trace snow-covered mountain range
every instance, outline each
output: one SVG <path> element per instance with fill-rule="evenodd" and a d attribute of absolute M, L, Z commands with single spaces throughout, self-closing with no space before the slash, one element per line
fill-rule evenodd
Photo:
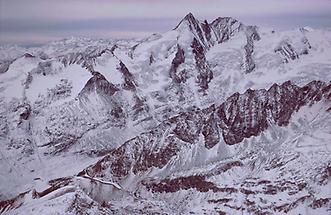
<path fill-rule="evenodd" d="M 275 30 L 246 25 L 231 17 L 220 17 L 211 22 L 197 20 L 192 14 L 187 14 L 174 29 L 162 34 L 154 34 L 141 40 L 98 40 L 83 38 L 73 38 L 50 43 L 37 48 L 24 48 L 16 46 L 0 47 L 0 213 L 9 214 L 287 214 L 331 214 L 331 29 L 314 29 L 307 27 L 280 32 Z"/>

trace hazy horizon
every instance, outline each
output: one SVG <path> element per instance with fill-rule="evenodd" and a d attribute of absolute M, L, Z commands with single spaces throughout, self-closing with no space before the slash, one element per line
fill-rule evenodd
<path fill-rule="evenodd" d="M 282 29 L 287 29 L 306 26 L 317 27 L 331 27 L 331 0 L 318 0 L 314 1 L 308 0 L 254 0 L 250 1 L 240 0 L 228 1 L 204 0 L 179 0 L 175 1 L 145 0 L 138 1 L 130 0 L 97 0 L 92 2 L 87 0 L 59 0 L 55 1 L 41 0 L 0 0 L 0 44 L 36 45 L 73 36 L 95 38 L 130 38 L 147 36 L 153 33 L 161 33 L 173 29 L 185 15 L 191 12 L 199 19 L 211 21 L 217 17 L 228 16 L 234 17 L 246 24 Z"/>

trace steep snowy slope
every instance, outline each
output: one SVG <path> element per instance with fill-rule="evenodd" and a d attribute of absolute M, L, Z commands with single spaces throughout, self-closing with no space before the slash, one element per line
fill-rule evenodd
<path fill-rule="evenodd" d="M 51 210 L 44 202 L 50 200 L 65 207 L 56 209 L 75 213 L 87 208 L 97 213 L 139 213 L 145 212 L 152 213 L 158 210 L 171 214 L 179 214 L 192 212 L 213 214 L 221 211 L 231 213 L 274 213 L 301 212 L 327 214 L 327 208 L 330 201 L 329 189 L 330 149 L 329 140 L 331 136 L 330 129 L 331 85 L 320 82 L 312 82 L 301 88 L 288 82 L 279 86 L 275 85 L 268 90 L 248 91 L 237 101 L 234 100 L 235 94 L 218 107 L 213 106 L 203 110 L 195 109 L 171 118 L 150 131 L 142 134 L 126 142 L 93 165 L 82 171 L 74 177 L 64 178 L 49 182 L 48 187 L 36 189 L 24 195 L 23 200 L 14 200 L 24 202 L 15 213 L 38 210 L 43 211 Z M 229 133 L 227 125 L 231 119 L 236 119 L 231 124 L 236 136 L 247 135 L 245 140 L 241 143 L 241 139 L 228 139 Z M 228 112 L 225 117 L 223 109 L 227 106 L 231 107 Z M 261 109 L 258 104 L 262 102 L 266 109 Z M 42 205 L 35 206 L 35 200 Z"/>
<path fill-rule="evenodd" d="M 162 212 L 169 214 L 207 213 L 252 214 L 285 213 L 289 211 L 294 214 L 328 213 L 330 201 L 330 126 L 331 34 L 329 29 L 302 28 L 281 32 L 246 25 L 230 17 L 220 17 L 211 22 L 197 20 L 192 14 L 188 14 L 174 29 L 163 34 L 155 34 L 140 40 L 95 40 L 84 38 L 72 38 L 48 44 L 38 48 L 2 47 L 0 53 L 0 210 L 9 214 L 43 214 L 47 213 L 98 214 L 103 213 L 129 214 Z"/>

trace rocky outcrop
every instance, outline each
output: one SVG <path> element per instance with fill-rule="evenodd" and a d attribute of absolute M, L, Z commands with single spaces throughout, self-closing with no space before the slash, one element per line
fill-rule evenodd
<path fill-rule="evenodd" d="M 169 128 L 170 124 L 168 123 L 163 123 L 154 130 L 141 134 L 135 138 L 131 139 L 115 150 L 111 152 L 96 164 L 83 171 L 80 175 L 85 174 L 85 173 L 92 177 L 96 176 L 101 177 L 105 176 L 105 171 L 113 177 L 115 178 L 122 179 L 126 177 L 132 169 L 133 173 L 137 174 L 152 167 L 156 167 L 161 168 L 168 162 L 170 158 L 177 154 L 180 148 L 178 141 L 174 136 L 169 136 L 163 137 L 163 133 Z"/>
<path fill-rule="evenodd" d="M 123 89 L 133 91 L 137 90 L 136 89 L 136 85 L 137 85 L 134 79 L 134 76 L 130 73 L 128 69 L 122 61 L 121 60 L 119 70 L 122 74 L 124 78 L 124 80 Z"/>
<path fill-rule="evenodd" d="M 256 65 L 255 64 L 253 59 L 252 56 L 254 50 L 254 46 L 253 41 L 252 39 L 247 38 L 247 43 L 244 47 L 244 63 L 243 65 L 245 73 L 249 73 L 253 71 L 254 70 Z"/>
<path fill-rule="evenodd" d="M 21 206 L 24 202 L 25 195 L 30 191 L 28 191 L 23 193 L 22 193 L 11 199 L 6 200 L 2 201 L 0 201 L 0 214 L 5 213 L 10 210 L 12 210 Z"/>
<path fill-rule="evenodd" d="M 162 168 L 170 162 L 183 149 L 200 141 L 199 135 L 203 135 L 206 148 L 211 148 L 218 144 L 221 139 L 220 134 L 222 133 L 224 142 L 231 145 L 238 143 L 249 137 L 256 136 L 268 128 L 270 122 L 280 126 L 286 126 L 294 112 L 304 105 L 310 105 L 323 99 L 331 100 L 331 84 L 318 81 L 314 81 L 303 87 L 296 86 L 289 81 L 279 85 L 275 84 L 268 90 L 248 90 L 242 94 L 236 93 L 231 96 L 217 108 L 214 106 L 201 110 L 197 108 L 180 114 L 165 121 L 151 131 L 144 133 L 133 139 L 128 141 L 105 157 L 96 164 L 83 171 L 91 176 L 106 177 L 122 179 L 128 176 L 131 170 L 136 175 L 141 172 L 145 172 L 153 167 Z"/>
<path fill-rule="evenodd" d="M 298 41 L 294 42 L 288 39 L 282 40 L 277 46 L 274 50 L 274 52 L 279 54 L 283 61 L 283 63 L 289 63 L 289 62 L 300 58 L 301 55 L 305 55 L 309 54 L 309 50 L 312 48 L 306 36 L 302 36 L 302 38 Z"/>
<path fill-rule="evenodd" d="M 296 52 L 294 48 L 290 43 L 286 41 L 282 41 L 279 45 L 274 51 L 277 53 L 279 53 L 283 58 L 283 62 L 288 64 L 289 60 L 294 60 L 299 58 L 299 56 L 297 52 Z"/>
<path fill-rule="evenodd" d="M 134 104 L 132 108 L 132 119 L 133 121 L 137 121 L 141 122 L 150 120 L 151 118 L 150 111 L 149 107 L 146 102 L 146 98 L 142 97 L 143 98 L 139 97 L 136 93 L 136 95 L 134 95 Z"/>
<path fill-rule="evenodd" d="M 215 192 L 222 192 L 231 193 L 238 192 L 238 190 L 230 187 L 224 188 L 219 187 L 212 182 L 208 181 L 208 178 L 217 175 L 219 175 L 233 168 L 244 165 L 238 161 L 234 161 L 224 164 L 218 165 L 215 169 L 211 170 L 208 174 L 203 174 L 186 176 L 174 178 L 166 178 L 161 180 L 149 179 L 143 180 L 142 184 L 150 191 L 158 193 L 172 193 L 181 190 L 195 189 L 200 192 L 206 192 L 210 191 Z"/>
<path fill-rule="evenodd" d="M 209 82 L 212 80 L 213 76 L 213 74 L 211 70 L 210 69 L 205 56 L 204 54 L 204 50 L 201 44 L 194 38 L 192 43 L 191 46 L 193 54 L 194 54 L 196 66 L 198 70 L 197 81 L 199 85 L 202 90 L 207 90 Z"/>
<path fill-rule="evenodd" d="M 128 176 L 131 170 L 136 175 L 146 171 L 153 167 L 162 168 L 174 157 L 189 144 L 195 144 L 198 140 L 206 120 L 211 118 L 209 114 L 214 109 L 208 108 L 203 112 L 197 108 L 187 112 L 182 113 L 163 122 L 157 127 L 149 132 L 143 133 L 136 137 L 126 142 L 120 147 L 112 151 L 95 165 L 88 168 L 83 171 L 92 177 L 113 177 L 118 179 L 122 179 Z M 206 125 L 204 129 L 205 136 L 209 138 L 208 144 L 215 144 L 215 138 L 208 137 L 215 133 L 211 132 L 213 125 Z"/>
<path fill-rule="evenodd" d="M 93 72 L 93 77 L 88 80 L 84 87 L 81 91 L 78 96 L 81 97 L 85 94 L 89 94 L 92 92 L 96 92 L 97 94 L 104 95 L 108 95 L 110 96 L 114 94 L 115 92 L 119 90 L 118 88 L 108 81 L 106 79 L 103 75 L 98 72 Z"/>
<path fill-rule="evenodd" d="M 213 147 L 217 144 L 218 144 L 221 138 L 221 135 L 218 123 L 218 118 L 214 111 L 215 111 L 215 107 L 214 105 L 209 108 L 212 110 L 207 110 L 207 112 L 211 111 L 212 112 L 208 118 L 206 120 L 202 127 L 202 133 L 204 137 L 205 145 L 206 148 L 209 149 Z"/>
<path fill-rule="evenodd" d="M 207 21 L 206 19 L 202 24 L 201 22 L 201 27 L 203 32 L 205 36 L 205 39 L 212 45 L 214 45 L 213 34 L 212 36 L 213 31 L 210 25 Z"/>
<path fill-rule="evenodd" d="M 239 33 L 243 33 L 246 37 L 247 42 L 244 48 L 244 57 L 243 68 L 245 73 L 251 73 L 255 68 L 255 63 L 253 59 L 254 41 L 260 40 L 260 36 L 258 33 L 256 26 L 247 26 L 243 24 L 237 20 L 230 17 L 220 17 L 209 23 L 205 21 L 201 23 L 190 13 L 181 21 L 175 29 L 179 29 L 183 26 L 187 26 L 194 37 L 191 44 L 195 58 L 197 67 L 200 72 L 201 73 L 197 76 L 199 84 L 203 91 L 208 88 L 208 83 L 212 78 L 212 74 L 205 59 L 204 53 L 211 47 L 218 43 L 223 43 L 227 41 L 232 37 L 239 34 Z"/>
<path fill-rule="evenodd" d="M 23 56 L 26 58 L 35 58 L 35 56 L 29 53 L 25 53 Z"/>
<path fill-rule="evenodd" d="M 256 66 L 254 61 L 253 59 L 254 45 L 254 41 L 256 41 L 260 40 L 260 37 L 257 31 L 257 27 L 255 26 L 245 26 L 246 39 L 247 41 L 246 45 L 244 47 L 244 63 L 243 65 L 245 73 L 249 73 L 253 71 L 254 70 Z"/>
<path fill-rule="evenodd" d="M 17 109 L 19 109 L 18 112 L 19 110 L 20 121 L 23 120 L 27 120 L 29 117 L 31 113 L 31 106 L 29 104 L 25 104 L 21 106 Z"/>
<path fill-rule="evenodd" d="M 222 43 L 227 41 L 228 40 L 242 29 L 243 25 L 238 20 L 234 19 L 231 17 L 219 17 L 213 21 L 210 25 L 214 32 L 216 36 L 217 40 L 218 43 Z"/>
<path fill-rule="evenodd" d="M 155 61 L 154 56 L 153 58 L 153 53 L 151 53 L 149 59 L 149 65 L 152 65 Z"/>
<path fill-rule="evenodd" d="M 185 62 L 185 58 L 184 51 L 178 44 L 177 46 L 177 51 L 173 60 L 172 61 L 172 62 L 169 74 L 172 79 L 174 83 L 185 83 L 185 82 L 187 78 L 185 69 L 178 71 L 178 67 Z"/>
<path fill-rule="evenodd" d="M 266 129 L 269 121 L 273 122 L 279 126 L 286 126 L 288 123 L 293 113 L 303 106 L 312 104 L 313 102 L 320 101 L 322 98 L 329 99 L 330 95 L 331 85 L 318 81 L 314 81 L 303 87 L 299 87 L 288 81 L 280 85 L 275 84 L 268 90 L 248 90 L 243 94 L 235 93 L 224 102 L 218 109 L 218 115 L 221 120 L 220 124 L 224 140 L 228 144 L 233 144 L 241 142 L 245 138 L 256 136 Z"/>
<path fill-rule="evenodd" d="M 44 196 L 48 195 L 48 194 L 60 189 L 68 185 L 72 182 L 72 178 L 68 177 L 64 178 L 60 178 L 49 181 L 49 187 L 44 190 L 39 192 L 35 190 L 32 191 L 32 198 L 42 198 Z"/>
<path fill-rule="evenodd" d="M 116 46 L 112 46 L 112 48 L 105 47 L 101 46 L 103 47 L 88 46 L 86 49 L 80 52 L 70 53 L 64 55 L 59 57 L 58 60 L 65 66 L 67 66 L 73 64 L 78 64 L 85 68 L 91 72 L 95 71 L 94 70 L 94 67 L 96 63 L 96 59 L 109 52 L 111 55 L 116 48 Z"/>
<path fill-rule="evenodd" d="M 203 117 L 200 110 L 199 109 L 195 109 L 188 112 L 186 112 L 182 113 L 175 117 L 169 118 L 169 122 L 173 124 L 174 126 L 172 133 L 174 133 L 177 138 L 187 143 L 194 144 L 197 140 L 202 128 L 203 122 Z"/>
<path fill-rule="evenodd" d="M 210 47 L 211 36 L 210 27 L 208 23 L 206 22 L 203 24 L 199 23 L 201 22 L 195 18 L 192 13 L 190 13 L 186 15 L 176 27 L 174 30 L 179 29 L 183 26 L 188 26 L 189 29 L 192 34 L 193 32 L 194 37 L 202 44 L 207 48 Z M 204 34 L 207 33 L 207 35 Z M 209 38 L 209 39 L 206 38 L 210 37 Z"/>
<path fill-rule="evenodd" d="M 5 73 L 7 72 L 9 68 L 13 61 L 14 63 L 14 60 L 13 60 L 8 61 L 0 62 L 0 74 Z"/>
<path fill-rule="evenodd" d="M 52 62 L 50 61 L 45 61 L 38 63 L 38 65 L 36 69 L 34 71 L 35 73 L 44 75 L 44 76 L 48 75 L 52 73 Z"/>
<path fill-rule="evenodd" d="M 142 183 L 149 191 L 163 193 L 163 192 L 170 193 L 176 192 L 180 190 L 196 189 L 197 191 L 202 192 L 206 192 L 210 191 L 217 192 L 222 190 L 223 189 L 217 187 L 214 183 L 206 181 L 204 177 L 203 176 L 195 175 L 197 176 L 178 177 L 180 178 L 170 179 L 166 179 L 159 181 L 145 181 Z"/>

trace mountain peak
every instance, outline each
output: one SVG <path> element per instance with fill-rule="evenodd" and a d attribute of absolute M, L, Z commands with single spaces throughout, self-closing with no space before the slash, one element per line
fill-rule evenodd
<path fill-rule="evenodd" d="M 226 23 L 231 22 L 229 23 L 233 22 L 237 22 L 239 21 L 232 17 L 218 17 L 211 23 L 217 23 L 221 22 Z"/>
<path fill-rule="evenodd" d="M 95 92 L 99 94 L 106 95 L 112 95 L 118 90 L 113 84 L 106 80 L 106 79 L 101 73 L 97 72 L 93 72 L 92 75 L 93 75 L 87 82 L 82 90 L 79 94 L 79 96 L 81 96 L 85 94 L 88 94 L 92 92 Z"/>
<path fill-rule="evenodd" d="M 195 17 L 194 16 L 191 12 L 187 14 L 184 18 L 186 20 L 195 20 Z"/>
<path fill-rule="evenodd" d="M 194 24 L 199 23 L 199 22 L 194 16 L 191 12 L 187 14 L 174 29 L 178 29 L 181 25 L 182 26 L 183 23 L 187 23 L 185 24 L 190 25 Z"/>

